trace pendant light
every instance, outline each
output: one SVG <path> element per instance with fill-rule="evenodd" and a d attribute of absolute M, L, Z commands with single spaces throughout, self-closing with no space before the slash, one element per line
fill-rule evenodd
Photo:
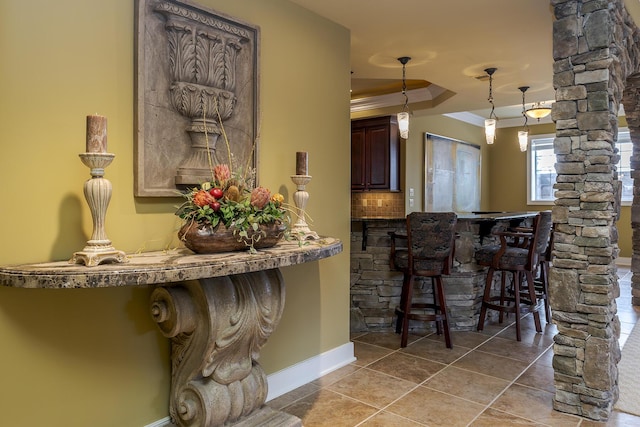
<path fill-rule="evenodd" d="M 518 88 L 522 93 L 522 114 L 525 120 L 523 126 L 523 130 L 518 132 L 518 140 L 521 153 L 522 152 L 526 152 L 528 143 L 528 125 L 527 127 L 528 116 L 527 111 L 525 105 L 525 92 L 530 88 L 527 86 L 523 86 Z"/>
<path fill-rule="evenodd" d="M 495 107 L 493 102 L 492 89 L 492 83 L 493 75 L 498 68 L 488 68 L 484 70 L 489 76 L 489 96 L 488 100 L 491 105 L 491 110 L 489 118 L 485 119 L 485 132 L 486 140 L 487 144 L 493 144 L 495 139 L 495 134 L 497 118 L 494 112 Z"/>
<path fill-rule="evenodd" d="M 542 118 L 548 116 L 551 112 L 551 107 L 546 106 L 541 103 L 536 103 L 529 109 L 525 113 L 528 117 L 537 119 L 538 121 Z"/>
<path fill-rule="evenodd" d="M 406 93 L 406 65 L 412 58 L 404 56 L 396 59 L 402 64 L 402 94 L 404 95 L 405 101 L 402 112 L 397 114 L 398 125 L 400 133 L 401 138 L 408 139 L 409 133 L 409 122 L 408 101 L 408 97 Z"/>

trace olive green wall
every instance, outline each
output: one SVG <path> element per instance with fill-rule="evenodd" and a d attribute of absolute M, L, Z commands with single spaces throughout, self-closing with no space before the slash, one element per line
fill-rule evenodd
<path fill-rule="evenodd" d="M 520 152 L 517 140 L 517 132 L 522 128 L 515 127 L 511 128 L 499 128 L 496 133 L 496 142 L 491 146 L 486 146 L 486 151 L 490 151 L 489 172 L 489 185 L 491 189 L 489 204 L 491 210 L 510 211 L 537 211 L 551 209 L 553 205 L 527 205 L 527 158 L 526 153 Z M 631 257 L 632 252 L 631 235 L 631 206 L 623 206 L 621 210 L 621 217 L 618 223 L 620 257 Z M 552 124 L 530 125 L 530 136 L 555 133 L 555 126 Z"/>
<path fill-rule="evenodd" d="M 178 224 L 173 212 L 180 200 L 133 197 L 134 131 L 134 0 L 3 0 L 0 6 L 0 94 L 0 146 L 2 191 L 0 265 L 66 259 L 83 247 L 91 232 L 91 217 L 81 187 L 90 174 L 77 156 L 85 147 L 85 115 L 96 113 L 108 116 L 109 150 L 117 156 L 105 172 L 114 189 L 105 228 L 115 247 L 128 252 L 173 248 Z M 307 187 L 311 197 L 307 208 L 317 232 L 341 238 L 345 252 L 329 259 L 283 269 L 287 287 L 287 302 L 281 324 L 263 350 L 261 362 L 269 374 L 349 342 L 349 155 L 349 31 L 284 0 L 198 0 L 201 4 L 261 27 L 259 183 L 284 193 L 290 203 L 295 188 L 289 177 L 295 171 L 295 151 L 309 151 L 311 182 Z M 158 333 L 147 310 L 151 288 L 34 290 L 0 287 L 0 362 L 2 426 L 142 426 L 167 416 L 170 374 L 168 341 Z"/>

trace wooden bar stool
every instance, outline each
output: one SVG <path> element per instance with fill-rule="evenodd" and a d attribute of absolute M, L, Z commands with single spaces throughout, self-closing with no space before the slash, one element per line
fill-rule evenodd
<path fill-rule="evenodd" d="M 521 341 L 520 318 L 526 312 L 532 312 L 537 332 L 542 332 L 539 311 L 543 299 L 538 299 L 535 287 L 534 274 L 547 247 L 552 225 L 551 211 L 542 211 L 533 219 L 533 227 L 529 230 L 507 231 L 495 233 L 500 239 L 500 245 L 486 245 L 476 252 L 476 261 L 480 265 L 489 267 L 487 275 L 477 330 L 483 330 L 487 309 L 500 311 L 499 321 L 502 322 L 504 313 L 515 313 L 517 341 Z M 493 276 L 496 271 L 501 271 L 501 286 L 499 295 L 491 295 Z M 513 286 L 511 290 L 507 289 L 506 276 L 509 271 L 513 276 Z"/>
<path fill-rule="evenodd" d="M 400 306 L 396 310 L 398 317 L 396 330 L 401 333 L 401 347 L 406 347 L 408 338 L 409 320 L 435 321 L 438 333 L 444 332 L 446 347 L 452 348 L 449 326 L 447 318 L 447 310 L 441 275 L 450 273 L 454 254 L 456 214 L 452 212 L 413 212 L 407 216 L 407 235 L 390 233 L 392 240 L 390 261 L 395 269 L 403 271 L 404 275 Z M 424 277 L 431 278 L 434 303 L 413 303 L 412 299 L 414 282 L 416 277 Z M 406 241 L 406 247 L 400 246 L 396 243 L 396 239 Z M 426 309 L 433 310 L 433 313 L 425 313 Z"/>

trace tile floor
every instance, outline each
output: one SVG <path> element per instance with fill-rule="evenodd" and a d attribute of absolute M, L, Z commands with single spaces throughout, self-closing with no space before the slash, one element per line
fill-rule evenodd
<path fill-rule="evenodd" d="M 552 361 L 552 338 L 556 331 L 555 325 L 546 324 L 542 334 L 536 334 L 532 318 L 529 314 L 522 321 L 522 342 L 516 342 L 514 326 L 507 323 L 486 325 L 483 332 L 452 332 L 453 349 L 446 349 L 443 338 L 433 334 L 425 336 L 410 336 L 410 344 L 404 349 L 399 348 L 399 336 L 392 333 L 367 333 L 352 336 L 357 361 L 271 401 L 267 405 L 301 417 L 304 427 L 327 426 L 361 426 L 365 427 L 398 426 L 574 426 L 584 427 L 607 426 L 640 426 L 640 418 L 616 411 L 607 423 L 600 423 L 552 410 L 552 399 L 554 392 Z M 617 302 L 622 327 L 620 342 L 622 346 L 640 315 L 640 309 L 631 306 L 629 269 L 620 267 L 619 271 L 621 295 Z"/>

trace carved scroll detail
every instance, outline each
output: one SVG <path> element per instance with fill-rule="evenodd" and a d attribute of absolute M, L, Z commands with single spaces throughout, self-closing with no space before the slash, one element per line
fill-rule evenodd
<path fill-rule="evenodd" d="M 257 361 L 261 349 L 281 318 L 285 296 L 283 279 L 278 269 L 201 280 L 170 287 L 158 287 L 151 295 L 151 312 L 162 333 L 172 340 L 172 384 L 170 413 L 174 423 L 179 426 L 214 426 L 235 422 L 261 408 L 267 396 L 267 383 L 265 374 Z"/>

